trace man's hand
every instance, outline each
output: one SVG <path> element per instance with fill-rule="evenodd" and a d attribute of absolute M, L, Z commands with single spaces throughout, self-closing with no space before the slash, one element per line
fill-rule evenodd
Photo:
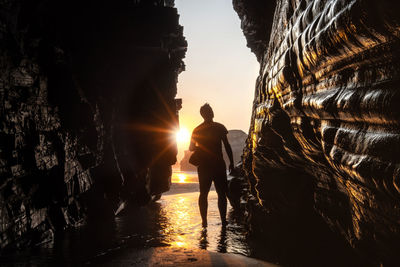
<path fill-rule="evenodd" d="M 234 170 L 234 164 L 232 163 L 230 163 L 229 168 L 229 174 L 231 174 Z"/>
<path fill-rule="evenodd" d="M 222 140 L 230 162 L 229 169 L 229 173 L 231 174 L 234 170 L 234 164 L 233 155 L 231 147 L 227 138 L 227 135 L 224 135 L 222 138 Z"/>

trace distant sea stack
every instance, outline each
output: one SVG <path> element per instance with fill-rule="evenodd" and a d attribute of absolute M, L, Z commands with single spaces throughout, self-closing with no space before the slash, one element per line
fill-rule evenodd
<path fill-rule="evenodd" d="M 235 165 L 239 163 L 241 161 L 241 157 L 243 153 L 243 149 L 244 149 L 247 136 L 247 135 L 244 131 L 240 130 L 229 130 L 227 136 L 230 144 L 231 144 L 233 155 Z M 187 150 L 184 152 L 184 156 L 180 163 L 180 167 L 181 171 L 195 171 L 198 169 L 193 165 L 188 162 L 188 161 L 192 153 L 191 151 Z M 224 148 L 223 149 L 223 156 L 226 163 L 227 167 L 229 166 L 229 161 L 228 157 Z"/>
<path fill-rule="evenodd" d="M 232 149 L 233 154 L 234 162 L 235 165 L 241 162 L 241 158 L 247 137 L 247 135 L 244 131 L 240 130 L 229 130 L 227 136 Z M 223 155 L 227 168 L 229 165 L 229 159 L 224 148 L 223 149 Z"/>
<path fill-rule="evenodd" d="M 185 150 L 184 152 L 184 156 L 180 162 L 180 170 L 183 171 L 196 171 L 197 169 L 197 167 L 189 163 L 189 159 L 192 154 L 192 152 L 188 150 Z"/>

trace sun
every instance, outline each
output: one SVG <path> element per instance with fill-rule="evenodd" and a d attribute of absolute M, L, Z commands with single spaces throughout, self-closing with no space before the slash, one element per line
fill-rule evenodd
<path fill-rule="evenodd" d="M 176 135 L 176 142 L 179 144 L 185 144 L 189 143 L 190 139 L 190 134 L 187 128 L 183 127 L 180 127 L 179 131 L 177 131 L 175 137 Z"/>
<path fill-rule="evenodd" d="M 186 174 L 182 172 L 174 172 L 172 175 L 172 183 L 185 183 L 189 182 L 187 174 Z"/>
<path fill-rule="evenodd" d="M 185 174 L 181 173 L 182 174 L 178 174 L 179 183 L 185 183 L 187 178 Z"/>

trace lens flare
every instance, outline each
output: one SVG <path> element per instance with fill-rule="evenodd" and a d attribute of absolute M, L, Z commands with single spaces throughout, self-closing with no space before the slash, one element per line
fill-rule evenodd
<path fill-rule="evenodd" d="M 189 143 L 190 139 L 190 134 L 187 128 L 183 127 L 182 126 L 178 132 L 176 132 L 176 140 L 178 144 L 184 144 Z"/>

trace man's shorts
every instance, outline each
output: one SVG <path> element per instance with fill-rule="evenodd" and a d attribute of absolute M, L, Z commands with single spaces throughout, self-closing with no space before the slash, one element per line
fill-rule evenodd
<path fill-rule="evenodd" d="M 214 181 L 214 185 L 218 194 L 226 194 L 228 189 L 227 179 L 226 168 L 225 162 L 223 160 L 219 160 L 208 164 L 203 164 L 198 167 L 198 175 L 200 187 L 200 193 L 208 193 L 211 187 L 212 181 Z"/>

